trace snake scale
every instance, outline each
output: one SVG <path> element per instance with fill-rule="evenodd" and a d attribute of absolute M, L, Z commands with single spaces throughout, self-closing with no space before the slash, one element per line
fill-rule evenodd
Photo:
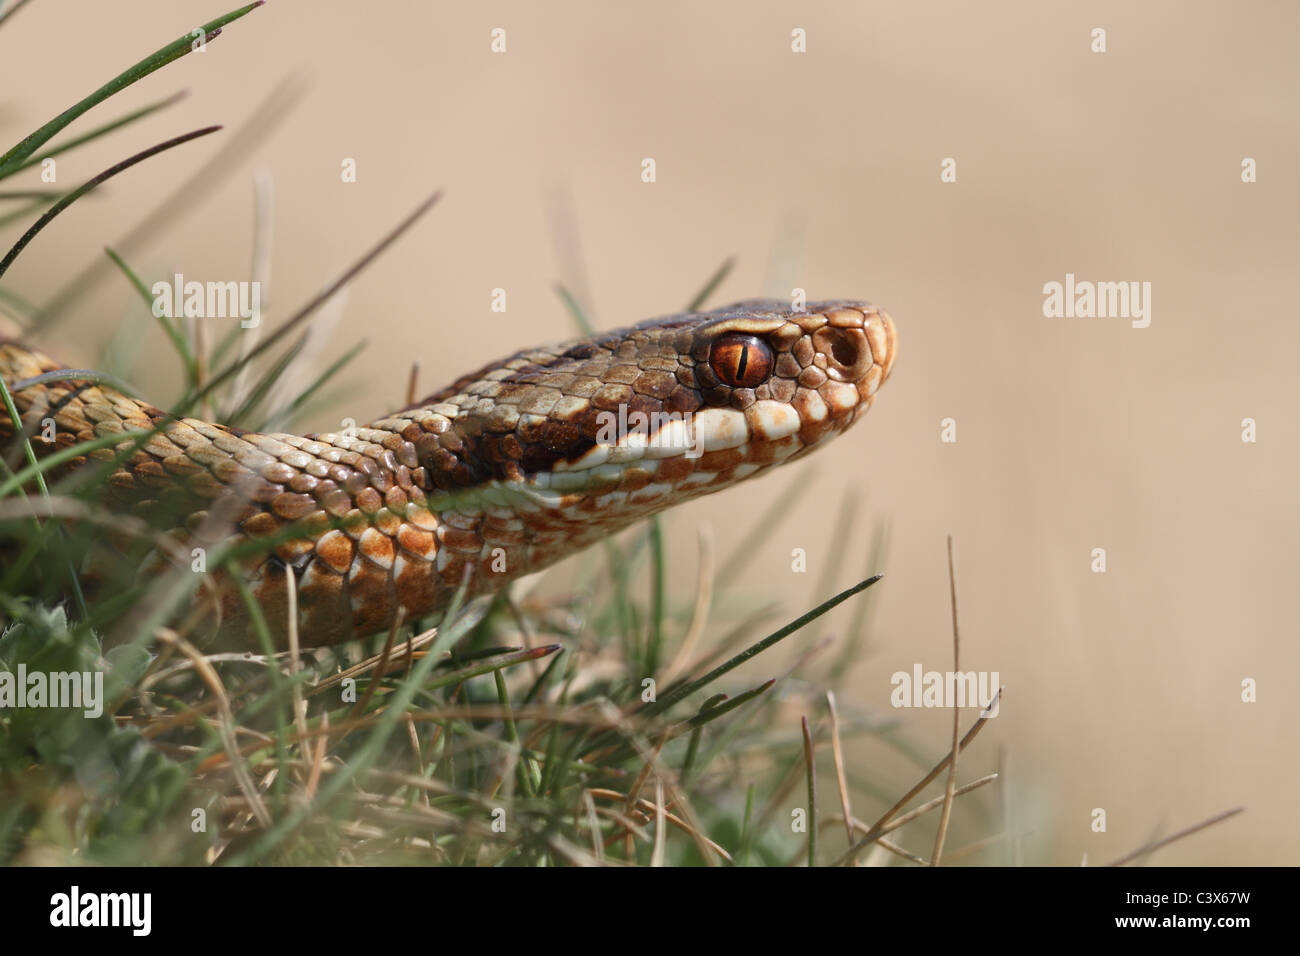
<path fill-rule="evenodd" d="M 283 642 L 288 620 L 287 574 L 295 575 L 301 644 L 336 644 L 444 610 L 463 581 L 470 596 L 494 592 L 516 577 L 535 572 L 649 515 L 802 457 L 846 429 L 868 409 L 897 356 L 895 326 L 884 312 L 862 301 L 815 301 L 798 310 L 780 300 L 749 300 L 711 311 L 675 314 L 560 344 L 517 352 L 367 426 L 330 434 L 260 434 L 189 418 L 176 418 L 102 384 L 72 380 L 20 386 L 12 396 L 38 455 L 118 432 L 153 430 L 147 440 L 114 468 L 99 494 L 106 508 L 141 518 L 181 543 L 271 538 L 263 552 L 241 563 L 242 572 L 277 639 Z M 218 570 L 212 572 L 217 638 L 257 647 L 239 590 Z M 24 344 L 0 340 L 0 374 L 9 386 L 64 367 Z M 55 470 L 56 479 L 114 455 L 105 447 Z M 0 449 L 11 452 L 15 425 L 0 408 Z M 53 418 L 54 442 L 38 437 Z"/>

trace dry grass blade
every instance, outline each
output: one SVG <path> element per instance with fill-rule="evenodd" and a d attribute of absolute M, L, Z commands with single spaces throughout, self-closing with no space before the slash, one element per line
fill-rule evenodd
<path fill-rule="evenodd" d="M 877 830 L 873 830 L 873 826 L 855 818 L 845 818 L 838 815 L 831 815 L 820 820 L 819 829 L 847 823 L 851 833 L 874 834 L 873 843 L 878 841 L 879 837 L 896 831 L 928 813 L 942 806 L 945 797 L 938 796 L 906 813 L 893 818 Z M 955 796 L 959 797 L 997 780 L 999 775 L 992 773 L 955 789 Z M 797 858 L 797 853 L 790 861 L 791 866 Z"/>
<path fill-rule="evenodd" d="M 1244 812 L 1245 807 L 1236 807 L 1215 815 L 1201 822 L 1156 841 L 1149 843 L 1130 853 L 1106 865 L 1108 867 L 1118 867 L 1123 866 L 1137 859 L 1151 854 L 1161 848 L 1230 818 Z"/>
<path fill-rule="evenodd" d="M 297 607 L 297 580 L 294 574 L 285 575 L 287 603 L 287 625 L 289 672 L 291 678 L 300 672 L 302 667 L 300 654 Z M 307 735 L 306 713 L 307 705 L 303 695 L 301 681 L 291 680 L 290 688 L 295 727 L 304 740 Z"/>
<path fill-rule="evenodd" d="M 829 716 L 833 758 L 836 771 L 837 783 L 848 843 L 851 847 L 853 840 L 852 814 L 839 727 L 839 720 L 834 691 L 828 690 L 826 694 Z"/>
<path fill-rule="evenodd" d="M 933 861 L 928 861 L 918 855 L 914 854 L 889 840 L 882 837 L 875 841 L 879 846 L 904 859 L 922 866 L 928 866 L 933 865 Z"/>
<path fill-rule="evenodd" d="M 374 676 L 376 680 L 406 665 L 404 659 L 402 664 L 396 663 L 399 658 L 405 658 L 436 640 L 439 628 L 432 628 L 413 637 L 395 648 L 393 654 L 387 659 L 383 653 L 374 655 L 352 666 L 321 680 L 308 691 L 308 696 L 319 694 L 349 678 L 355 678 L 379 667 L 386 659 L 395 662 L 392 670 L 383 670 Z"/>
<path fill-rule="evenodd" d="M 384 672 L 388 663 L 391 658 L 396 634 L 400 627 L 405 616 L 405 608 L 401 607 L 398 611 L 386 637 L 385 643 L 375 667 L 381 676 Z M 365 712 L 377 689 L 381 678 L 377 676 L 368 681 L 365 693 L 352 709 L 349 718 L 355 719 Z"/>
<path fill-rule="evenodd" d="M 655 796 L 655 836 L 651 856 L 651 866 L 657 868 L 664 865 L 666 851 L 665 846 L 666 830 L 664 798 L 664 789 L 662 780 L 656 779 Z"/>
<path fill-rule="evenodd" d="M 617 732 L 632 745 L 637 755 L 649 769 L 653 768 L 660 780 L 666 782 L 669 789 L 670 804 L 679 808 L 684 818 L 682 829 L 692 836 L 707 866 L 717 865 L 710 851 L 721 849 L 704 835 L 687 797 L 670 779 L 666 768 L 661 765 L 658 759 L 659 749 L 651 751 L 636 731 L 636 727 L 606 699 L 598 702 L 599 713 L 615 727 Z M 644 804 L 649 803 L 642 798 L 637 803 Z M 729 856 L 722 852 L 721 856 L 729 861 Z M 658 747 L 664 745 L 662 739 Z"/>
<path fill-rule="evenodd" d="M 420 364 L 418 360 L 413 360 L 411 364 L 406 391 L 406 405 L 410 407 L 415 405 L 417 401 L 418 384 L 420 369 Z"/>
<path fill-rule="evenodd" d="M 834 865 L 846 865 L 852 862 L 858 854 L 884 832 L 884 827 L 891 818 L 936 778 L 948 765 L 952 755 L 948 754 L 873 824 L 867 834 L 845 854 L 835 861 Z M 998 706 L 1003 691 L 1000 687 L 985 715 L 981 716 L 961 740 L 958 748 L 959 752 L 965 750 L 991 718 L 986 714 Z"/>
<path fill-rule="evenodd" d="M 662 815 L 666 821 L 689 835 L 700 845 L 710 852 L 703 855 L 707 861 L 710 853 L 715 854 L 724 861 L 730 863 L 734 862 L 730 854 L 722 847 L 702 834 L 699 830 L 686 820 L 665 808 Z M 626 797 L 619 792 L 601 788 L 591 788 L 590 792 L 593 797 L 623 801 Z M 657 812 L 655 803 L 645 798 L 637 800 L 637 809 L 646 815 L 647 819 Z"/>
<path fill-rule="evenodd" d="M 802 715 L 801 724 L 807 785 L 808 818 L 807 822 L 808 840 L 807 849 L 808 867 L 816 866 L 816 837 L 818 828 L 816 774 L 813 740 L 807 717 Z"/>
<path fill-rule="evenodd" d="M 325 755 L 330 738 L 329 733 L 329 717 L 328 712 L 323 712 L 321 723 L 321 734 L 317 739 L 312 762 L 304 789 L 305 796 L 308 801 L 314 799 L 324 764 Z"/>
<path fill-rule="evenodd" d="M 712 600 L 714 571 L 713 533 L 710 525 L 701 525 L 698 532 L 699 559 L 695 599 L 690 623 L 677 652 L 660 682 L 665 686 L 670 686 L 675 678 L 683 671 L 693 654 L 706 625 Z"/>
<path fill-rule="evenodd" d="M 627 797 L 626 804 L 628 810 L 636 803 L 640 796 L 640 792 L 653 769 L 657 765 L 664 746 L 669 738 L 667 734 L 662 734 L 653 751 L 649 753 L 648 759 L 644 759 L 642 769 L 634 780 Z"/>
<path fill-rule="evenodd" d="M 158 640 L 173 646 L 193 662 L 195 670 L 218 702 L 220 718 L 217 728 L 230 765 L 234 773 L 239 787 L 262 828 L 271 827 L 271 816 L 256 787 L 253 783 L 234 736 L 235 719 L 226 690 L 214 667 L 184 638 L 165 628 L 160 628 L 157 633 Z"/>
<path fill-rule="evenodd" d="M 895 817 L 881 827 L 880 833 L 888 833 L 900 828 L 938 807 L 942 806 L 946 799 L 946 794 L 920 805 L 913 810 Z M 963 795 L 993 782 L 999 778 L 998 774 L 992 773 L 981 777 L 969 784 L 954 789 L 954 797 Z M 871 827 L 858 827 L 866 832 L 870 832 Z"/>
<path fill-rule="evenodd" d="M 943 846 L 947 831 L 954 794 L 959 747 L 960 725 L 960 713 L 955 700 L 951 702 L 953 710 L 952 740 L 944 800 L 932 855 L 932 865 L 936 866 L 940 864 Z M 960 646 L 952 540 L 950 534 L 947 539 L 947 549 L 953 633 L 953 674 L 960 674 Z"/>
<path fill-rule="evenodd" d="M 1003 840 L 1009 835 L 1004 832 L 993 834 L 950 851 L 947 858 L 951 861 L 971 856 Z"/>
<path fill-rule="evenodd" d="M 600 838 L 601 833 L 597 809 L 590 790 L 584 789 L 582 793 L 582 802 L 592 839 L 593 853 L 598 861 L 603 862 L 605 857 L 603 843 Z"/>

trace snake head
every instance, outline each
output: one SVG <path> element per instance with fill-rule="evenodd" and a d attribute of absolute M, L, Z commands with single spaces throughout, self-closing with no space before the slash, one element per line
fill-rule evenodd
<path fill-rule="evenodd" d="M 588 443 L 550 466 L 555 473 L 584 472 L 600 466 L 639 463 L 621 481 L 640 471 L 652 472 L 650 486 L 673 485 L 677 491 L 712 491 L 778 463 L 806 453 L 852 424 L 870 405 L 892 367 L 897 350 L 894 323 L 885 313 L 866 303 L 850 301 L 818 302 L 796 311 L 780 300 L 749 300 L 708 312 L 671 316 L 613 332 L 601 342 L 583 343 L 591 358 L 606 350 L 616 365 L 601 372 L 604 385 L 589 396 L 579 430 Z"/>
<path fill-rule="evenodd" d="M 711 311 L 672 315 L 547 348 L 527 350 L 463 378 L 404 414 L 421 426 L 413 436 L 419 458 L 435 486 L 445 491 L 474 490 L 492 484 L 583 495 L 606 506 L 655 500 L 655 507 L 715 490 L 815 448 L 853 423 L 871 404 L 877 390 L 888 376 L 897 351 L 894 324 L 883 311 L 859 301 L 815 302 L 798 312 L 779 300 L 749 300 Z"/>
<path fill-rule="evenodd" d="M 693 330 L 690 349 L 696 386 L 702 406 L 695 411 L 695 426 L 707 450 L 721 450 L 740 440 L 748 446 L 798 439 L 781 445 L 803 454 L 831 433 L 842 431 L 871 406 L 875 393 L 889 375 L 897 352 L 895 327 L 887 314 L 866 303 L 853 301 L 816 302 L 797 312 L 780 300 L 750 300 L 722 308 Z"/>

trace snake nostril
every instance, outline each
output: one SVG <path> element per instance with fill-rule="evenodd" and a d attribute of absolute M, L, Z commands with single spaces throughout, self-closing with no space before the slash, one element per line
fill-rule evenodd
<path fill-rule="evenodd" d="M 866 338 L 860 329 L 828 327 L 814 333 L 813 346 L 827 358 L 827 373 L 841 381 L 856 382 L 868 373 L 873 363 L 872 353 Z"/>
<path fill-rule="evenodd" d="M 856 343 L 850 341 L 841 335 L 836 335 L 831 344 L 831 354 L 835 361 L 844 367 L 850 367 L 857 362 L 859 352 Z"/>

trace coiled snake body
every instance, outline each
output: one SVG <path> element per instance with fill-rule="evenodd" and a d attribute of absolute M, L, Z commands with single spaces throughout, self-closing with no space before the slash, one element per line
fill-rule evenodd
<path fill-rule="evenodd" d="M 331 644 L 385 630 L 402 614 L 406 620 L 443 611 L 464 580 L 470 596 L 491 592 L 664 508 L 726 487 L 812 451 L 865 413 L 896 358 L 895 329 L 887 314 L 861 301 L 815 302 L 798 311 L 777 300 L 751 300 L 708 312 L 676 314 L 553 346 L 526 350 L 468 375 L 412 406 L 348 433 L 305 435 L 251 433 L 190 418 L 177 419 L 101 384 L 61 380 L 20 388 L 13 395 L 28 435 L 40 436 L 42 419 L 54 418 L 54 443 L 31 442 L 39 454 L 117 432 L 155 429 L 155 433 L 113 471 L 103 491 L 106 506 L 142 517 L 181 541 L 273 538 L 275 545 L 242 567 L 272 631 L 282 640 L 288 616 L 286 574 L 295 574 L 301 643 Z M 10 386 L 63 366 L 21 343 L 0 342 L 0 374 Z M 240 594 L 217 573 L 220 637 L 256 646 Z M 0 447 L 10 448 L 14 425 L 0 408 Z M 70 472 L 114 455 L 104 448 L 66 466 Z"/>

